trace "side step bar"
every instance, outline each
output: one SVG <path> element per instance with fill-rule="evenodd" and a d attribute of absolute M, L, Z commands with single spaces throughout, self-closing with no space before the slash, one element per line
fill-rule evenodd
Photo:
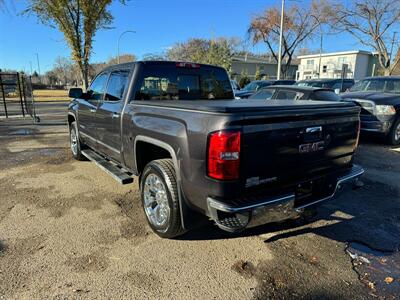
<path fill-rule="evenodd" d="M 98 167 L 107 173 L 117 181 L 121 184 L 128 184 L 133 182 L 133 178 L 128 174 L 125 172 L 120 168 L 111 162 L 92 150 L 88 149 L 82 151 L 82 154 L 86 157 L 91 161 L 95 163 Z"/>

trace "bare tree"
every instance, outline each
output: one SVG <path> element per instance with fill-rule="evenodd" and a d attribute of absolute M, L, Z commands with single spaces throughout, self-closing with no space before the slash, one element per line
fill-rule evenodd
<path fill-rule="evenodd" d="M 76 75 L 76 74 L 73 62 L 69 59 L 64 57 L 58 56 L 55 61 L 54 65 L 53 66 L 53 71 L 58 80 L 58 81 L 62 82 L 62 84 L 66 85 L 70 84 L 75 81 Z"/>
<path fill-rule="evenodd" d="M 167 60 L 166 53 L 161 52 L 159 53 L 147 53 L 143 54 L 142 60 L 143 59 L 145 61 L 163 61 Z"/>
<path fill-rule="evenodd" d="M 209 64 L 221 66 L 230 71 L 232 63 L 232 58 L 234 54 L 236 54 L 239 42 L 239 39 L 235 38 L 228 38 L 220 37 L 215 39 L 210 39 L 192 38 L 182 43 L 178 43 L 168 49 L 166 57 L 170 60 L 175 60 L 199 63 Z"/>
<path fill-rule="evenodd" d="M 35 14 L 43 24 L 58 28 L 64 35 L 65 39 L 72 51 L 72 58 L 79 68 L 82 77 L 84 88 L 87 88 L 89 79 L 89 62 L 92 50 L 92 45 L 94 37 L 98 29 L 109 27 L 113 20 L 111 13 L 107 9 L 113 0 L 28 0 L 29 5 L 25 12 Z M 125 0 L 119 0 L 120 2 L 125 3 Z"/>
<path fill-rule="evenodd" d="M 349 33 L 354 37 L 362 44 L 372 48 L 377 52 L 379 64 L 383 68 L 385 75 L 390 75 L 396 67 L 400 60 L 400 57 L 396 56 L 394 52 L 392 56 L 392 52 L 393 32 L 400 27 L 400 0 L 354 0 L 349 2 L 346 6 L 342 4 L 335 4 L 331 22 L 333 28 L 339 31 L 344 31 Z M 398 49 L 398 42 L 395 47 Z"/>
<path fill-rule="evenodd" d="M 284 19 L 282 53 L 281 58 L 283 62 L 281 69 L 282 74 L 285 75 L 289 69 L 297 48 L 313 37 L 313 34 L 316 29 L 327 21 L 328 17 L 331 13 L 328 3 L 323 0 L 313 0 L 309 7 L 303 6 L 300 7 L 295 4 L 288 8 L 285 13 Z M 254 44 L 264 42 L 276 61 L 278 61 L 278 53 L 280 29 L 280 20 L 281 14 L 280 9 L 273 7 L 265 10 L 264 13 L 253 18 L 249 27 L 248 32 Z"/>
<path fill-rule="evenodd" d="M 125 63 L 132 62 L 136 60 L 136 56 L 132 54 L 121 54 L 119 57 L 120 64 L 121 63 Z M 116 56 L 111 58 L 110 58 L 107 63 L 107 65 L 113 65 L 118 63 L 118 56 Z"/>

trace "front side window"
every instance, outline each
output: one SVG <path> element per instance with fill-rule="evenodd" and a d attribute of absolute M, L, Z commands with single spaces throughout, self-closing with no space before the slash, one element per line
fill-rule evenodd
<path fill-rule="evenodd" d="M 92 100 L 102 100 L 105 88 L 105 85 L 108 77 L 108 73 L 102 73 L 98 75 L 91 84 L 91 85 L 87 93 L 89 95 L 89 99 Z"/>
<path fill-rule="evenodd" d="M 118 101 L 122 99 L 125 88 L 127 85 L 129 71 L 125 70 L 121 71 L 118 71 L 112 72 L 108 81 L 105 97 L 106 102 L 107 101 Z"/>
<path fill-rule="evenodd" d="M 371 78 L 373 79 L 368 79 L 362 80 L 356 83 L 350 90 L 350 91 L 354 92 L 358 92 L 367 91 L 374 92 L 391 93 L 400 94 L 400 80 L 396 79 L 387 79 L 375 78 L 377 79 Z"/>

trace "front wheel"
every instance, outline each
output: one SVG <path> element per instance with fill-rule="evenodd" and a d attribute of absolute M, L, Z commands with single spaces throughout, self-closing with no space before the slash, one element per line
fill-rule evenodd
<path fill-rule="evenodd" d="M 148 222 L 153 231 L 162 238 L 171 238 L 179 236 L 185 232 L 182 227 L 179 203 L 178 192 L 175 170 L 173 163 L 171 159 L 161 159 L 159 160 L 151 161 L 145 168 L 141 177 L 140 188 L 142 202 L 144 211 Z"/>
<path fill-rule="evenodd" d="M 400 117 L 398 117 L 396 121 L 394 123 L 390 132 L 388 136 L 388 140 L 389 144 L 394 145 L 399 145 L 400 143 Z"/>

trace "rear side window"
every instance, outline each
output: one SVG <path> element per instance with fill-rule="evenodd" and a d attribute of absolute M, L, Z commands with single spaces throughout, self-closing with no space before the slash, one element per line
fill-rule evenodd
<path fill-rule="evenodd" d="M 330 101 L 340 101 L 342 100 L 340 96 L 338 96 L 335 92 L 331 91 L 317 91 L 313 93 L 313 100 Z"/>
<path fill-rule="evenodd" d="M 267 89 L 265 90 L 261 90 L 255 94 L 249 97 L 249 99 L 253 99 L 266 100 L 271 99 L 272 96 L 275 90 L 271 89 Z"/>
<path fill-rule="evenodd" d="M 118 71 L 112 72 L 108 81 L 105 97 L 106 102 L 107 101 L 117 101 L 121 100 L 127 83 L 129 72 L 130 71 L 124 70 L 120 71 Z"/>
<path fill-rule="evenodd" d="M 102 73 L 100 74 L 99 74 L 91 84 L 91 85 L 87 93 L 88 93 L 90 101 L 91 100 L 102 100 L 105 89 L 105 85 L 108 77 L 108 73 Z"/>
<path fill-rule="evenodd" d="M 203 66 L 196 68 L 191 68 L 177 67 L 172 64 L 157 66 L 146 66 L 143 71 L 143 75 L 140 86 L 135 95 L 135 100 L 206 100 L 233 99 L 233 93 L 230 81 L 225 70 L 218 68 Z"/>
<path fill-rule="evenodd" d="M 299 100 L 304 94 L 304 93 L 296 91 L 280 90 L 277 94 L 275 99 L 282 100 Z"/>

